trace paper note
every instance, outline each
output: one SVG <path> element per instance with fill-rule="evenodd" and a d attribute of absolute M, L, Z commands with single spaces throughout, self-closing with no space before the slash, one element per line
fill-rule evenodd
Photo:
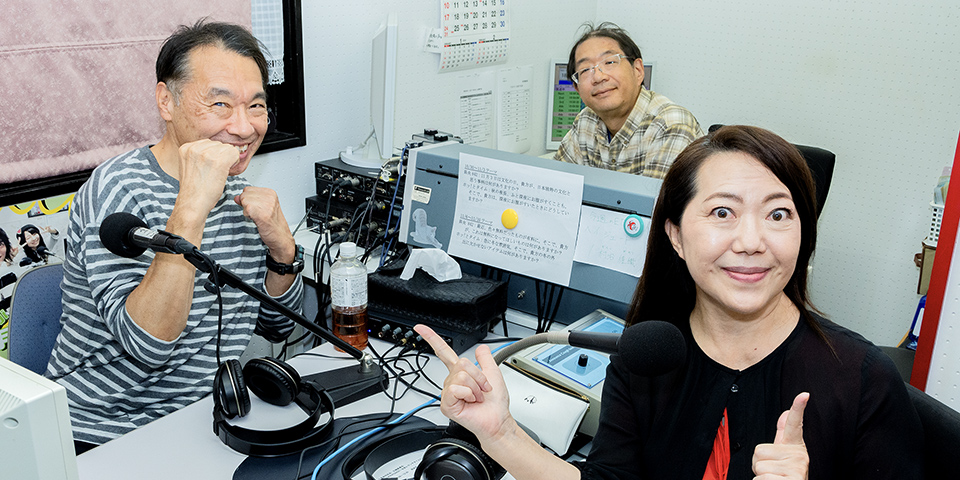
<path fill-rule="evenodd" d="M 638 217 L 643 224 L 642 232 L 638 236 L 632 237 L 628 235 L 625 225 L 627 214 L 589 206 L 582 206 L 579 231 L 574 261 L 599 266 L 636 277 L 640 276 L 645 258 L 650 219 L 645 217 Z M 631 220 L 636 220 L 638 216 L 632 216 Z"/>
<path fill-rule="evenodd" d="M 533 65 L 528 65 L 506 69 L 500 69 L 498 77 L 498 135 L 497 150 L 517 153 L 525 153 L 530 149 L 531 127 L 531 109 L 530 105 L 531 89 L 533 78 Z"/>
<path fill-rule="evenodd" d="M 428 30 L 423 50 L 423 51 L 431 53 L 441 53 L 443 46 L 443 35 L 442 30 L 438 28 Z"/>
<path fill-rule="evenodd" d="M 456 206 L 449 250 L 452 255 L 564 286 L 569 286 L 582 201 L 583 177 L 579 175 L 461 153 Z"/>
<path fill-rule="evenodd" d="M 463 75 L 457 78 L 460 89 L 458 104 L 457 131 L 465 144 L 480 146 L 488 148 L 496 148 L 495 126 L 494 122 L 495 114 L 494 92 L 495 88 L 495 72 L 489 71 Z"/>

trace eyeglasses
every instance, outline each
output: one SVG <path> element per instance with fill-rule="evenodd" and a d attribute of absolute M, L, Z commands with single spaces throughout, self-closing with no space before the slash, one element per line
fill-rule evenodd
<path fill-rule="evenodd" d="M 593 74 L 595 69 L 600 71 L 601 73 L 610 74 L 623 60 L 629 60 L 629 57 L 622 54 L 614 54 L 604 59 L 599 63 L 591 67 L 582 68 L 574 73 L 572 76 L 573 81 L 578 84 L 581 78 L 588 79 Z"/>

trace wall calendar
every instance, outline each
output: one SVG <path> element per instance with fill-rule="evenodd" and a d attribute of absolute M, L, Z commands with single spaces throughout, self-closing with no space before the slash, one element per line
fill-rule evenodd
<path fill-rule="evenodd" d="M 455 71 L 506 63 L 508 54 L 510 33 L 509 6 L 512 0 L 439 0 L 442 36 L 442 44 L 439 68 L 440 72 Z"/>

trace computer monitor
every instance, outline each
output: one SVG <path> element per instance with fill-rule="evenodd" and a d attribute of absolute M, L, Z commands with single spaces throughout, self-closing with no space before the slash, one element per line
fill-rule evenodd
<path fill-rule="evenodd" d="M 546 150 L 555 150 L 559 149 L 562 139 L 572 127 L 575 116 L 585 107 L 572 81 L 566 74 L 567 60 L 554 59 L 550 63 L 546 139 Z M 651 83 L 653 66 L 653 62 L 644 62 L 644 73 L 643 87 L 649 91 Z"/>
<path fill-rule="evenodd" d="M 79 478 L 65 389 L 58 384 L 4 358 L 0 357 L 0 477 L 15 479 L 75 480 Z"/>
<path fill-rule="evenodd" d="M 379 168 L 383 162 L 393 157 L 397 57 L 398 21 L 396 13 L 390 13 L 386 22 L 380 25 L 372 40 L 370 92 L 370 114 L 377 148 L 368 148 L 364 151 L 345 153 L 341 154 L 341 159 L 348 164 L 361 167 Z"/>
<path fill-rule="evenodd" d="M 572 174 L 583 177 L 581 208 L 587 207 L 625 216 L 634 214 L 646 219 L 650 218 L 662 182 L 658 179 L 536 157 L 452 142 L 413 149 L 407 171 L 399 240 L 414 247 L 434 247 L 448 250 L 461 217 L 457 210 L 460 184 L 460 166 L 462 154 Z M 585 293 L 622 305 L 630 303 L 639 276 L 594 263 L 582 262 L 574 259 L 567 286 L 568 290 Z M 503 247 L 485 242 L 478 240 L 490 254 L 497 256 L 500 264 L 512 266 L 498 268 L 516 274 L 511 280 L 521 276 L 541 278 L 524 270 L 515 253 L 524 248 L 516 244 Z M 550 210 L 535 199 L 516 204 L 515 212 L 523 215 Z M 609 238 L 622 238 L 623 227 L 615 225 Z M 502 196 L 500 186 L 490 182 L 492 198 Z M 476 217 L 478 224 L 497 225 L 486 218 Z M 637 265 L 642 266 L 642 255 Z M 591 306 L 589 311 L 599 307 Z"/>

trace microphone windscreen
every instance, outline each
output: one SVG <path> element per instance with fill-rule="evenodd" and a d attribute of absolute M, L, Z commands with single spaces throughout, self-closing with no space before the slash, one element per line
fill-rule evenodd
<path fill-rule="evenodd" d="M 129 238 L 129 233 L 132 229 L 140 227 L 147 227 L 144 221 L 132 214 L 125 212 L 118 212 L 112 214 L 105 218 L 100 227 L 99 234 L 101 242 L 110 252 L 122 257 L 133 258 L 143 254 L 146 249 L 135 245 Z"/>
<path fill-rule="evenodd" d="M 684 337 L 677 327 L 669 322 L 654 320 L 640 322 L 625 329 L 621 337 L 618 347 L 618 354 L 625 366 L 631 373 L 642 376 L 658 376 L 669 372 L 677 368 L 685 361 L 686 349 Z"/>

